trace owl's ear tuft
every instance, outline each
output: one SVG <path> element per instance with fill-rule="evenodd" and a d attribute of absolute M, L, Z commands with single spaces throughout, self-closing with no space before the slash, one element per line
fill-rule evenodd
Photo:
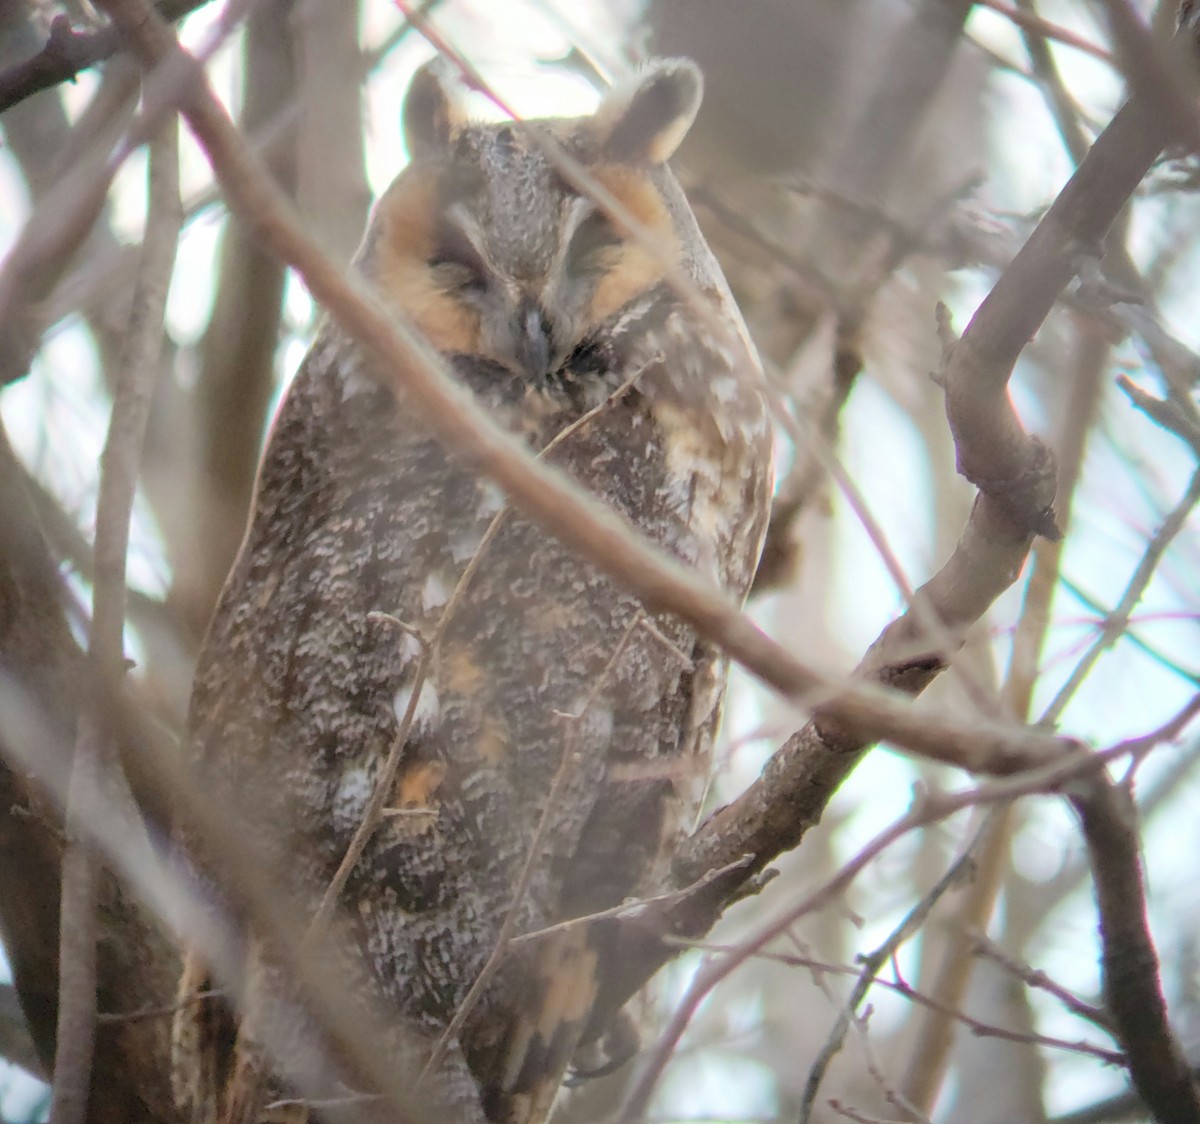
<path fill-rule="evenodd" d="M 405 142 L 412 159 L 420 159 L 438 155 L 448 149 L 453 138 L 466 122 L 466 114 L 457 95 L 452 76 L 447 73 L 446 65 L 440 56 L 421 66 L 416 73 L 405 98 L 402 117 Z"/>
<path fill-rule="evenodd" d="M 617 88 L 608 95 L 597 111 L 595 120 L 602 139 L 602 152 L 607 159 L 630 163 L 662 164 L 672 156 L 686 135 L 694 119 L 702 98 L 703 80 L 699 68 L 688 58 L 657 60 L 641 72 L 630 86 Z"/>

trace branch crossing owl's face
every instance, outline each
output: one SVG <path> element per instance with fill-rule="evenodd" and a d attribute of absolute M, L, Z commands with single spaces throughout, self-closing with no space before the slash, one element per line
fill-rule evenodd
<path fill-rule="evenodd" d="M 369 352 L 327 321 L 282 404 L 259 475 L 254 518 L 205 645 L 193 694 L 190 754 L 215 797 L 231 804 L 279 863 L 281 888 L 309 915 L 319 907 L 378 786 L 388 804 L 341 891 L 347 963 L 396 1022 L 387 1046 L 397 1057 L 422 1052 L 466 1016 L 440 1065 L 449 1118 L 473 1124 L 541 1124 L 578 1046 L 593 1050 L 628 992 L 616 919 L 577 925 L 509 950 L 474 1007 L 470 998 L 510 923 L 531 934 L 661 889 L 674 841 L 699 806 L 723 691 L 723 658 L 684 622 L 647 606 L 516 508 L 500 519 L 505 497 L 431 434 L 420 413 L 371 368 Z M 403 112 L 411 163 L 379 200 L 356 263 L 371 288 L 445 355 L 451 374 L 505 427 L 673 557 L 743 598 L 753 575 L 770 507 L 772 437 L 753 351 L 719 270 L 665 161 L 685 135 L 700 100 L 700 76 L 691 62 L 658 61 L 584 119 L 470 124 L 432 66 L 417 73 Z M 246 964 L 251 1016 L 241 1022 L 216 999 L 194 1002 L 210 976 L 198 957 L 185 977 L 175 1033 L 177 1097 L 197 1121 L 251 1119 L 265 1089 L 262 1047 L 274 1025 L 286 1045 L 303 1019 L 266 940 Z"/>
<path fill-rule="evenodd" d="M 700 100 L 701 75 L 689 61 L 667 60 L 646 71 L 635 85 L 611 94 L 591 118 L 490 124 L 469 123 L 433 64 L 418 73 L 405 104 L 404 127 L 412 162 L 380 200 L 360 263 L 389 303 L 404 311 L 440 351 L 482 357 L 537 386 L 544 385 L 587 341 L 590 333 L 639 296 L 665 283 L 662 263 L 678 260 L 678 234 L 655 178 L 690 126 Z M 590 196 L 589 188 L 614 201 L 632 219 L 637 231 Z"/>

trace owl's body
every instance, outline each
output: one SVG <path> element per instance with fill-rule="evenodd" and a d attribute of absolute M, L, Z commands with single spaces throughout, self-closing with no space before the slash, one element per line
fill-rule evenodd
<path fill-rule="evenodd" d="M 440 1038 L 494 950 L 508 914 L 520 935 L 653 891 L 672 844 L 697 811 L 720 707 L 724 668 L 718 653 L 677 619 L 653 615 L 537 524 L 506 508 L 502 493 L 447 451 L 375 372 L 362 349 L 327 323 L 282 404 L 262 466 L 251 527 L 219 606 L 197 672 L 192 708 L 192 759 L 208 794 L 244 818 L 296 909 L 310 919 L 348 847 L 408 710 L 412 718 L 385 814 L 342 891 L 336 934 L 372 1003 L 428 1049 Z M 521 125 L 467 125 L 432 72 L 418 78 L 405 110 L 412 164 L 378 203 L 357 264 L 385 302 L 417 324 L 492 416 L 630 521 L 646 537 L 741 598 L 749 587 L 766 522 L 770 480 L 770 431 L 737 314 L 664 160 L 688 126 L 699 93 L 691 66 L 666 63 L 592 118 Z M 443 1094 L 463 1122 L 541 1120 L 575 1050 L 603 1032 L 588 1017 L 611 969 L 611 922 L 590 922 L 512 946 L 448 1049 Z M 251 1008 L 236 1035 L 215 1001 L 187 1004 L 177 1019 L 176 1094 L 196 1121 L 256 1122 L 275 1080 L 249 1081 L 260 1061 L 254 1022 L 295 1017 L 269 952 L 255 946 L 246 976 Z M 557 170 L 547 136 L 592 175 L 649 231 L 651 247 L 627 236 Z M 684 296 L 664 277 L 660 254 L 696 287 Z M 185 975 L 185 993 L 208 982 L 194 956 Z"/>

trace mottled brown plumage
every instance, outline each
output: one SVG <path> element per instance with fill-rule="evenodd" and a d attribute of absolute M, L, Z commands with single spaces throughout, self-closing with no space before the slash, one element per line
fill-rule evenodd
<path fill-rule="evenodd" d="M 341 894 L 337 939 L 372 1001 L 428 1053 L 461 1006 L 512 910 L 519 934 L 599 911 L 654 889 L 674 841 L 698 810 L 723 692 L 724 661 L 683 622 L 653 615 L 538 525 L 504 509 L 503 495 L 440 445 L 336 326 L 324 324 L 280 410 L 261 469 L 251 527 L 214 619 L 196 676 L 191 715 L 191 758 L 206 792 L 240 817 L 281 872 L 281 890 L 310 918 L 346 850 L 414 692 L 418 698 L 389 809 Z M 423 330 L 492 415 L 623 515 L 653 542 L 742 598 L 754 573 L 769 505 L 771 435 L 740 318 L 665 161 L 686 131 L 699 100 L 699 75 L 688 62 L 658 62 L 586 119 L 493 125 L 468 124 L 433 67 L 419 73 L 405 106 L 411 164 L 378 203 L 356 264 L 386 303 Z M 458 1120 L 515 1124 L 544 1119 L 573 1055 L 604 1033 L 588 1016 L 612 969 L 612 922 L 602 920 L 515 945 L 471 1011 L 436 1076 Z M 216 1000 L 187 1003 L 176 1018 L 176 1097 L 198 1123 L 259 1121 L 266 1101 L 287 1091 L 254 1032 L 264 1019 L 303 1020 L 269 951 L 255 938 L 245 964 L 249 1011 L 236 1015 Z M 647 239 L 634 239 L 562 174 L 546 141 L 574 159 L 642 225 Z M 187 996 L 210 983 L 202 962 L 191 954 L 181 989 Z M 425 683 L 415 681 L 423 640 L 435 637 Z M 463 571 L 482 548 L 477 570 L 464 586 Z M 693 290 L 681 294 L 663 262 Z M 528 863 L 528 887 L 514 894 Z"/>

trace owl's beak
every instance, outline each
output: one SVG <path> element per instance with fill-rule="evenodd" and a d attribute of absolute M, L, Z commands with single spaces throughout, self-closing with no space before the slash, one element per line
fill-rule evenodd
<path fill-rule="evenodd" d="M 551 343 L 549 327 L 541 308 L 534 304 L 526 312 L 522 321 L 520 345 L 520 361 L 529 375 L 538 379 L 543 378 L 550 373 Z"/>

